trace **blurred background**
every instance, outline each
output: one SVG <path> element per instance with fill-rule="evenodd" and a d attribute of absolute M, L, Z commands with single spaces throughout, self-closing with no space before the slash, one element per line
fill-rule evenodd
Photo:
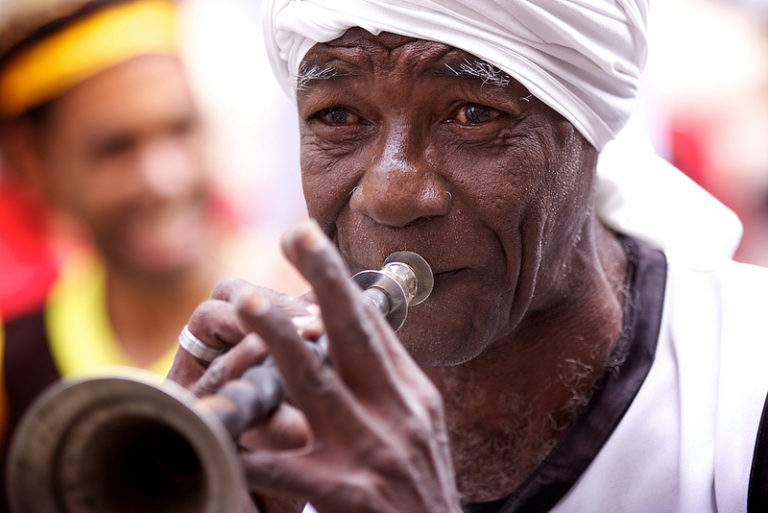
<path fill-rule="evenodd" d="M 768 266 L 768 0 L 654 0 L 651 5 L 649 58 L 640 105 L 657 151 L 740 215 L 746 231 L 736 259 Z M 263 50 L 258 0 L 187 0 L 185 37 L 188 66 L 207 120 L 209 152 L 216 184 L 232 218 L 252 233 L 254 252 L 280 259 L 277 248 L 279 234 L 306 215 L 301 194 L 298 155 L 298 132 L 294 108 L 275 83 Z M 0 269 L 4 270 L 0 288 L 0 312 L 8 309 L 9 297 L 17 307 L 46 288 L 56 274 L 56 262 L 68 248 L 47 236 L 51 224 L 66 223 L 41 213 L 34 200 L 17 191 L 7 195 L 0 186 L 0 232 L 12 235 L 0 240 Z M 243 275 L 249 276 L 248 269 L 264 263 L 246 256 L 242 262 Z"/>
<path fill-rule="evenodd" d="M 735 256 L 738 261 L 768 265 L 768 111 L 768 0 L 658 0 L 651 2 L 649 29 L 650 50 L 641 106 L 646 111 L 649 127 L 657 152 L 678 167 L 738 214 L 744 226 L 744 236 Z"/>

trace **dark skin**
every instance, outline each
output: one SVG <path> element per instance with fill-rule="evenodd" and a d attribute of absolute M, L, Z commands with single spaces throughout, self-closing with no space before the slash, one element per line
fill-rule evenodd
<path fill-rule="evenodd" d="M 459 494 L 476 502 L 507 496 L 538 466 L 573 420 L 616 343 L 621 327 L 625 257 L 619 241 L 593 217 L 595 151 L 569 123 L 513 80 L 506 86 L 489 84 L 476 77 L 454 76 L 444 71 L 473 56 L 446 45 L 389 34 L 375 36 L 355 28 L 334 42 L 314 46 L 303 63 L 337 70 L 333 78 L 306 82 L 297 94 L 302 136 L 302 173 L 308 209 L 331 244 L 312 227 L 301 227 L 287 236 L 283 246 L 288 257 L 313 286 L 331 342 L 333 369 L 311 362 L 291 325 L 291 313 L 243 284 L 227 307 L 230 313 L 206 324 L 206 331 L 231 345 L 252 331 L 279 362 L 292 402 L 304 413 L 311 434 L 300 450 L 252 451 L 242 457 L 252 490 L 307 498 L 321 511 L 456 511 Z M 410 311 L 408 320 L 396 337 L 347 280 L 348 272 L 380 267 L 387 254 L 403 248 L 421 253 L 437 273 L 432 298 Z M 219 335 L 235 323 L 240 331 L 227 336 Z M 188 384 L 202 373 L 187 375 Z"/>

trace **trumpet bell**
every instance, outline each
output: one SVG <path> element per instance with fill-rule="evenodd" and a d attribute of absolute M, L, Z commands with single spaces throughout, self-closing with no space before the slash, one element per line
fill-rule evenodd
<path fill-rule="evenodd" d="M 170 512 L 218 513 L 240 511 L 244 481 L 232 438 L 211 412 L 206 410 L 190 392 L 169 381 L 157 386 L 157 378 L 140 373 L 129 376 L 91 378 L 78 381 L 61 382 L 50 389 L 35 403 L 18 428 L 9 453 L 8 482 L 8 498 L 14 513 L 161 513 Z"/>

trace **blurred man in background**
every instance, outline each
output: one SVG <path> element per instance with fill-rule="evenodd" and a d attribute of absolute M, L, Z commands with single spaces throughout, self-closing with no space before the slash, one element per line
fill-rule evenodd
<path fill-rule="evenodd" d="M 29 186 L 51 204 L 77 221 L 92 247 L 67 260 L 43 307 L 23 315 L 5 319 L 0 391 L 7 403 L 5 446 L 21 414 L 42 389 L 60 377 L 87 374 L 105 366 L 124 365 L 140 367 L 164 374 L 171 365 L 179 329 L 224 271 L 230 230 L 207 177 L 200 117 L 179 52 L 177 35 L 179 15 L 176 3 L 165 0 L 63 1 L 35 2 L 17 0 L 0 3 L 0 143 L 7 174 Z M 269 274 L 275 269 L 254 254 L 253 264 Z"/>

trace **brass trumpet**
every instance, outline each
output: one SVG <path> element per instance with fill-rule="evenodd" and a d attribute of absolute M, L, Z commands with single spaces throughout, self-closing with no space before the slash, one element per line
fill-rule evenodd
<path fill-rule="evenodd" d="M 241 505 L 244 477 L 238 461 L 234 436 L 270 414 L 283 400 L 282 383 L 276 366 L 267 363 L 249 369 L 239 381 L 249 383 L 250 391 L 244 396 L 242 386 L 229 398 L 226 384 L 218 394 L 241 407 L 236 411 L 213 408 L 178 385 L 168 381 L 159 383 L 156 377 L 137 371 L 127 375 L 63 381 L 52 387 L 36 401 L 22 420 L 10 448 L 8 470 L 8 499 L 14 513 L 221 513 L 238 511 Z M 360 272 L 352 278 L 396 331 L 403 323 L 409 306 L 423 302 L 432 293 L 433 277 L 430 267 L 423 258 L 413 252 L 397 252 L 389 256 L 381 269 Z M 320 358 L 327 358 L 327 341 L 324 334 L 316 343 L 308 342 Z"/>

